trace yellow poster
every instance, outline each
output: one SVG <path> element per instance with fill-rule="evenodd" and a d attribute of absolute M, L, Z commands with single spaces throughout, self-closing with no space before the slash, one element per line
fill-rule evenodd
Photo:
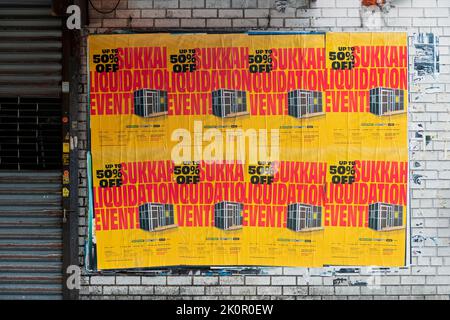
<path fill-rule="evenodd" d="M 408 67 L 407 35 L 400 33 L 263 34 L 130 34 L 90 36 L 88 42 L 90 129 L 92 168 L 93 226 L 98 269 L 113 269 L 184 265 L 233 266 L 241 265 L 318 267 L 327 265 L 352 266 L 404 266 L 408 258 L 407 232 L 408 228 L 408 145 L 407 141 Z"/>

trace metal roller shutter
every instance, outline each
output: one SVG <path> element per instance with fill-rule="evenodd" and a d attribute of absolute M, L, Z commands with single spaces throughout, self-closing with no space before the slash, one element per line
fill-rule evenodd
<path fill-rule="evenodd" d="M 61 19 L 51 16 L 51 0 L 36 0 L 34 1 L 0 1 L 0 299 L 61 299 L 63 290 L 62 281 L 62 210 L 61 187 L 61 58 Z"/>
<path fill-rule="evenodd" d="M 60 299 L 62 295 L 62 223 L 60 173 L 52 171 L 0 171 L 0 299 Z"/>
<path fill-rule="evenodd" d="M 61 19 L 50 16 L 50 4 L 43 6 L 29 6 L 15 7 L 4 5 L 0 3 L 1 7 L 0 14 L 0 96 L 43 97 L 59 97 L 61 92 L 61 50 L 62 44 Z"/>

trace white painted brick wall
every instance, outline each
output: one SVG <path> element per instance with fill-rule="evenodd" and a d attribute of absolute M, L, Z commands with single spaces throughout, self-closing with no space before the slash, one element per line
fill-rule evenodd
<path fill-rule="evenodd" d="M 342 274 L 324 277 L 322 273 L 331 269 L 282 268 L 264 269 L 265 275 L 202 276 L 198 275 L 176 275 L 170 276 L 136 275 L 135 273 L 103 276 L 99 274 L 82 276 L 81 299 L 200 299 L 328 299 L 450 299 L 450 159 L 444 159 L 444 141 L 436 141 L 436 138 L 449 140 L 446 146 L 450 157 L 450 0 L 394 0 L 395 7 L 387 14 L 382 31 L 406 31 L 411 35 L 415 32 L 432 32 L 440 36 L 441 74 L 437 80 L 424 81 L 422 85 L 438 87 L 434 93 L 420 95 L 415 85 L 411 84 L 410 125 L 410 138 L 414 137 L 419 124 L 423 126 L 425 135 L 433 136 L 431 143 L 424 149 L 420 144 L 418 150 L 412 150 L 410 156 L 412 172 L 424 176 L 421 186 L 411 183 L 412 197 L 410 203 L 412 219 L 411 236 L 436 237 L 437 245 L 429 239 L 422 243 L 413 243 L 413 265 L 409 268 L 393 268 L 375 273 L 368 268 L 361 268 L 360 274 Z M 115 13 L 103 15 L 90 8 L 90 26 L 84 30 L 84 34 L 111 32 L 116 29 L 163 30 L 167 28 L 211 29 L 224 28 L 238 32 L 251 28 L 261 28 L 273 30 L 338 31 L 362 31 L 360 15 L 360 0 L 319 0 L 312 2 L 309 9 L 290 7 L 283 13 L 277 11 L 272 0 L 122 0 Z M 86 60 L 82 59 L 82 86 L 79 97 L 80 104 L 79 123 L 81 129 L 78 142 L 80 162 L 80 261 L 83 265 L 84 241 L 86 230 L 87 204 L 86 193 L 86 135 L 87 107 Z M 110 9 L 112 1 L 92 0 L 97 8 Z M 86 45 L 84 36 L 80 54 L 86 58 Z M 364 285 L 374 280 L 375 285 Z M 305 1 L 296 1 L 299 5 Z"/>

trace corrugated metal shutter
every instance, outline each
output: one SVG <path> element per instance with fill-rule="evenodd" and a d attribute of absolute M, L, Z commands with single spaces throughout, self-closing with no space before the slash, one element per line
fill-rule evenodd
<path fill-rule="evenodd" d="M 28 1 L 0 1 L 0 119 L 1 125 L 5 130 L 0 130 L 0 299 L 61 299 L 63 287 L 62 282 L 62 222 L 61 173 L 60 166 L 61 128 L 59 124 L 61 115 L 61 19 L 50 16 L 51 0 L 30 0 Z M 54 145 L 53 158 L 49 158 L 45 154 L 50 145 Z M 48 166 L 51 161 L 54 165 Z"/>
<path fill-rule="evenodd" d="M 61 92 L 61 35 L 61 19 L 50 15 L 51 11 L 49 1 L 17 1 L 15 7 L 0 3 L 0 96 L 9 97 L 13 96 L 28 97 L 59 97 Z M 47 2 L 47 5 L 24 6 L 27 2 L 43 3 Z M 16 7 L 20 2 L 22 7 Z"/>
<path fill-rule="evenodd" d="M 62 222 L 60 173 L 53 171 L 0 171 L 0 299 L 62 299 Z"/>

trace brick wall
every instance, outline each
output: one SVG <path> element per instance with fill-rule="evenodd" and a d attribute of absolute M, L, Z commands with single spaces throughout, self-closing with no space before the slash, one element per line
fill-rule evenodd
<path fill-rule="evenodd" d="M 411 37 L 416 32 L 431 32 L 440 37 L 441 71 L 438 79 L 411 83 L 409 136 L 412 175 L 417 174 L 419 179 L 410 182 L 412 229 L 412 266 L 408 268 L 360 268 L 356 269 L 322 268 L 318 269 L 296 268 L 263 268 L 258 275 L 243 274 L 204 276 L 200 270 L 191 270 L 189 274 L 184 274 L 165 276 L 133 273 L 112 275 L 83 273 L 81 295 L 83 299 L 315 299 L 450 299 L 450 132 L 450 58 L 449 54 L 450 36 L 450 0 L 393 0 L 394 7 L 384 14 L 370 12 L 369 17 L 374 17 L 375 30 L 392 31 L 407 31 Z M 311 1 L 310 9 L 301 8 L 307 1 L 290 0 L 284 13 L 277 11 L 274 0 L 122 0 L 114 13 L 101 14 L 90 8 L 90 27 L 83 29 L 83 34 L 111 32 L 118 29 L 158 30 L 183 28 L 220 29 L 241 31 L 253 28 L 275 30 L 356 31 L 368 30 L 361 25 L 368 12 L 361 9 L 360 0 L 323 0 Z M 86 56 L 85 36 L 82 45 L 83 66 L 82 87 L 80 91 L 80 104 L 79 123 L 81 131 L 79 138 L 80 160 L 80 263 L 84 265 L 83 246 L 87 232 L 86 165 L 86 121 L 87 117 Z M 93 0 L 93 5 L 105 11 L 115 6 L 115 1 Z M 419 133 L 432 139 L 427 145 L 417 138 Z M 449 150 L 447 159 L 445 149 Z"/>

